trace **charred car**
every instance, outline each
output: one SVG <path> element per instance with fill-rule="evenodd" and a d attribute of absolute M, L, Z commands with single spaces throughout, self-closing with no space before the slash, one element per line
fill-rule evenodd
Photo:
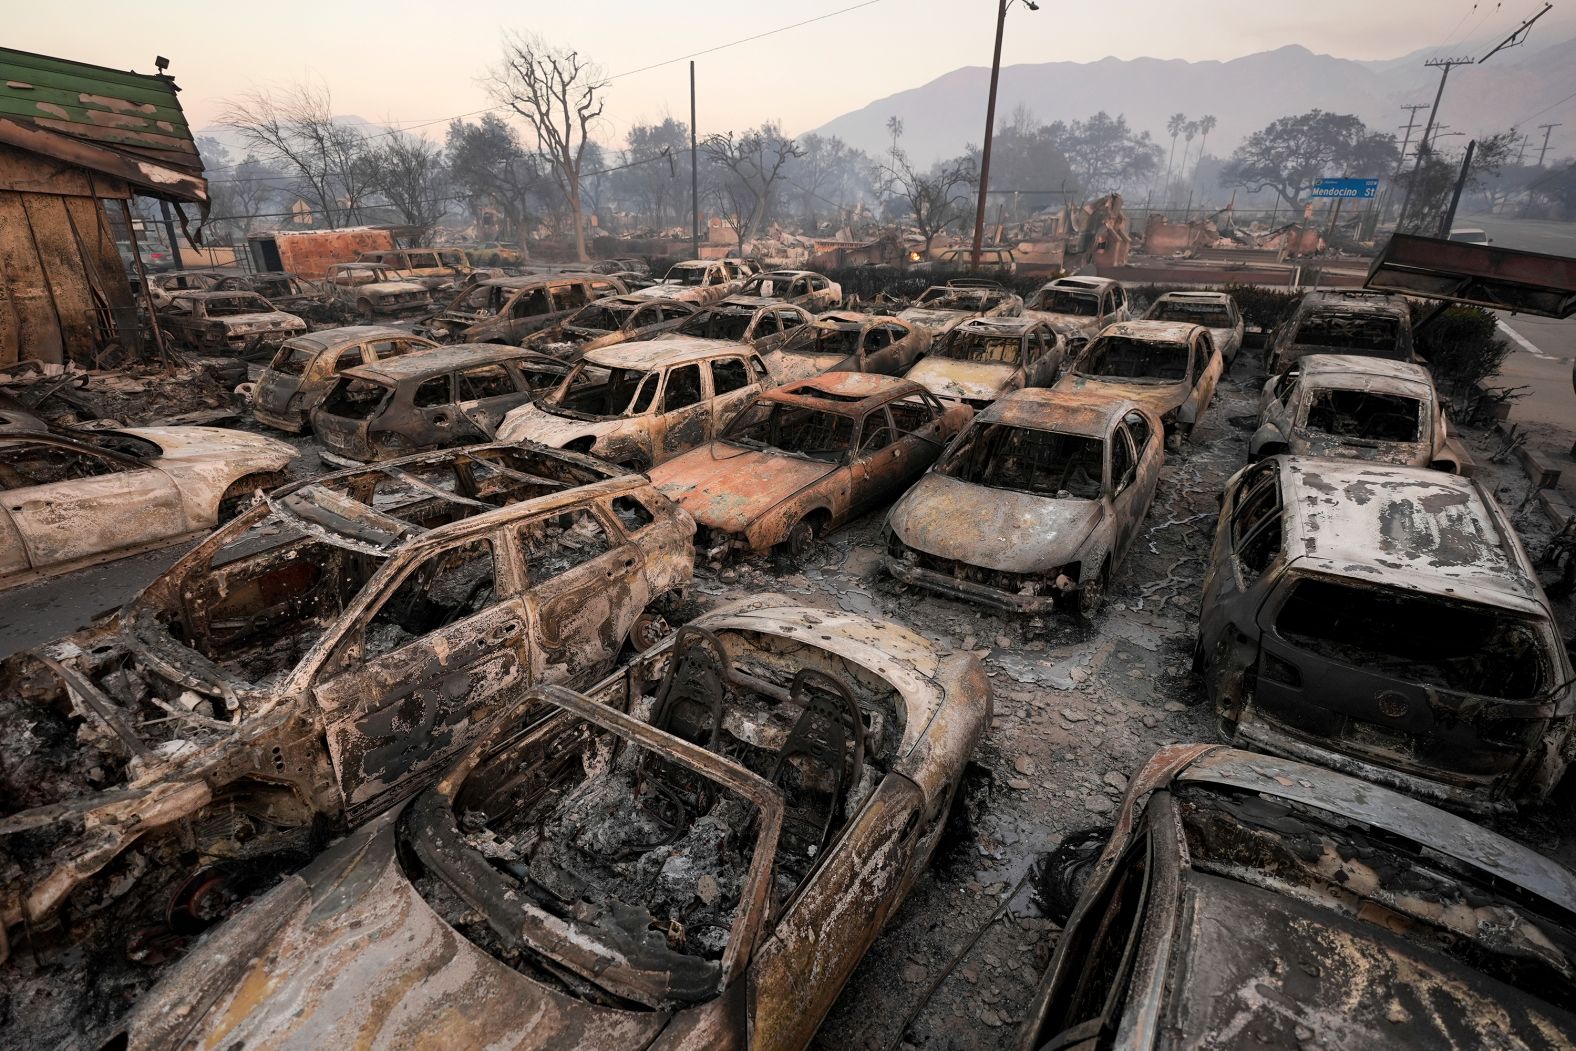
<path fill-rule="evenodd" d="M 507 413 L 558 386 L 570 368 L 557 358 L 521 348 L 484 344 L 428 348 L 342 371 L 309 416 L 314 435 L 325 449 L 319 455 L 327 462 L 348 465 L 389 459 L 420 451 L 490 440 Z"/>
<path fill-rule="evenodd" d="M 1075 350 L 1108 326 L 1131 319 L 1130 306 L 1123 286 L 1116 279 L 1096 277 L 1063 277 L 1050 281 L 1035 292 L 1026 302 L 1022 315 L 1049 323 L 1067 338 Z"/>
<path fill-rule="evenodd" d="M 1409 362 L 1415 360 L 1410 308 L 1405 297 L 1384 293 L 1354 290 L 1324 291 L 1306 293 L 1290 317 L 1276 329 L 1266 349 L 1267 372 L 1278 373 L 1303 356 L 1317 353 L 1371 356 Z"/>
<path fill-rule="evenodd" d="M 157 311 L 168 306 L 172 295 L 185 291 L 208 291 L 234 272 L 215 269 L 199 269 L 195 270 L 176 270 L 150 276 L 146 288 L 145 296 Z"/>
<path fill-rule="evenodd" d="M 632 470 L 645 470 L 707 441 L 728 425 L 759 393 L 775 384 L 761 357 L 733 343 L 676 337 L 589 351 L 555 390 L 533 403 L 511 411 L 496 432 L 500 439 L 522 440 L 589 453 Z"/>
<path fill-rule="evenodd" d="M 625 286 L 611 278 L 581 274 L 557 274 L 489 279 L 462 289 L 441 312 L 421 320 L 414 331 L 442 343 L 499 343 L 519 345 L 529 336 L 556 324 L 594 300 L 625 293 Z"/>
<path fill-rule="evenodd" d="M 405 808 L 369 823 L 214 932 L 138 1006 L 117 1046 L 400 1047 L 428 1042 L 457 1047 L 797 1050 L 806 1047 L 861 958 L 910 894 L 937 846 L 964 766 L 988 725 L 992 708 L 988 679 L 973 655 L 947 651 L 896 624 L 763 596 L 712 611 L 582 695 L 557 687 L 540 689 L 496 725 L 449 773 Z"/>
<path fill-rule="evenodd" d="M 293 447 L 269 437 L 213 427 L 180 426 L 70 432 L 0 433 L 0 589 L 189 538 L 236 514 L 258 491 L 282 484 L 286 466 L 299 455 Z"/>
<path fill-rule="evenodd" d="M 329 303 L 353 312 L 366 325 L 381 319 L 398 318 L 429 312 L 433 304 L 431 289 L 419 282 L 400 278 L 392 267 L 373 263 L 347 263 L 331 265 L 323 286 L 324 295 Z"/>
<path fill-rule="evenodd" d="M 1208 330 L 1200 326 L 1167 322 L 1133 321 L 1108 326 L 1080 352 L 1076 361 L 1055 387 L 1058 392 L 1098 394 L 1133 399 L 1160 419 L 1174 448 L 1189 437 L 1208 407 L 1225 366 Z"/>
<path fill-rule="evenodd" d="M 1063 930 L 1015 1047 L 1019 1051 L 1121 1047 L 1148 1051 L 1188 1048 L 1550 1048 L 1576 1044 L 1569 992 L 1576 961 L 1576 879 L 1567 869 L 1500 835 L 1417 801 L 1317 766 L 1211 745 L 1165 747 L 1136 772 L 1108 839 L 1091 865 L 1076 848 L 1053 854 L 1047 897 Z M 1082 884 L 1074 904 L 1061 899 Z"/>
<path fill-rule="evenodd" d="M 693 523 L 639 476 L 621 476 L 589 457 L 515 445 L 485 445 L 336 474 L 282 488 L 198 545 L 119 612 L 82 632 L 0 662 L 0 721 L 12 746 L 30 744 L 19 762 L 0 768 L 0 918 L 37 953 L 80 944 L 99 952 L 166 955 L 170 936 L 188 936 L 284 869 L 297 866 L 333 835 L 412 797 L 461 754 L 488 720 L 540 683 L 590 684 L 610 670 L 625 641 L 651 631 L 654 601 L 687 587 L 691 576 Z M 115 1005 L 83 1002 L 83 1025 Z"/>
<path fill-rule="evenodd" d="M 799 331 L 766 357 L 774 373 L 782 382 L 812 378 L 828 372 L 865 372 L 896 376 L 904 374 L 932 345 L 930 330 L 890 316 L 846 311 L 831 311 L 817 316 L 807 330 Z"/>
<path fill-rule="evenodd" d="M 616 295 L 595 301 L 570 315 L 558 324 L 543 330 L 526 339 L 524 345 L 556 356 L 568 358 L 593 349 L 649 339 L 675 330 L 697 311 L 693 304 L 674 301 L 645 299 L 632 295 Z"/>
<path fill-rule="evenodd" d="M 1248 444 L 1250 460 L 1285 453 L 1359 460 L 1460 471 L 1463 457 L 1457 444 L 1449 437 L 1443 408 L 1428 369 L 1415 364 L 1363 356 L 1318 354 L 1305 356 L 1265 383 L 1257 426 Z"/>
<path fill-rule="evenodd" d="M 435 292 L 451 289 L 466 278 L 475 269 L 464 251 L 457 249 L 410 248 L 406 249 L 383 249 L 363 251 L 357 257 L 357 262 L 381 264 L 391 269 L 397 278 L 415 281 Z"/>
<path fill-rule="evenodd" d="M 307 330 L 307 323 L 300 317 L 277 309 L 267 300 L 253 292 L 238 291 L 230 292 L 203 291 L 173 293 L 165 307 L 158 312 L 158 321 L 163 330 L 177 341 L 194 350 L 210 352 L 240 352 L 258 348 L 274 349 L 288 339 Z"/>
<path fill-rule="evenodd" d="M 1064 603 L 1086 617 L 1098 611 L 1120 562 L 1140 533 L 1165 459 L 1160 422 L 1135 402 L 1117 397 L 1026 389 L 1008 394 L 980 413 L 927 474 L 897 502 L 887 518 L 884 566 L 898 580 L 1001 610 L 1038 615 Z"/>
<path fill-rule="evenodd" d="M 315 307 L 323 301 L 323 295 L 315 286 L 292 273 L 282 272 L 264 272 L 249 274 L 233 274 L 222 277 L 211 286 L 213 291 L 252 291 L 263 297 L 277 308 L 292 312 L 304 311 Z"/>
<path fill-rule="evenodd" d="M 973 415 L 969 408 L 944 405 L 913 382 L 886 376 L 854 373 L 833 373 L 768 391 L 714 441 L 651 469 L 652 482 L 697 520 L 697 548 L 718 561 L 737 551 L 761 553 L 776 549 L 800 558 L 818 538 L 871 509 L 885 506 L 930 466 Z"/>
<path fill-rule="evenodd" d="M 1027 387 L 1052 387 L 1059 377 L 1066 359 L 1066 342 L 1049 324 L 1029 318 L 975 318 L 966 320 L 937 340 L 928 354 L 904 374 L 906 378 L 918 383 L 943 400 L 964 402 L 979 410 L 1007 392 Z"/>
<path fill-rule="evenodd" d="M 742 343 L 761 354 L 769 355 L 806 334 L 801 329 L 815 321 L 815 317 L 802 307 L 775 302 L 746 301 L 731 297 L 696 312 L 674 330 L 677 335 Z"/>
<path fill-rule="evenodd" d="M 1024 306 L 1022 298 L 992 282 L 969 279 L 957 279 L 947 284 L 932 286 L 924 291 L 909 308 L 900 312 L 897 317 L 908 324 L 925 329 L 934 337 L 938 338 L 964 320 L 973 317 L 1011 317 L 1020 315 Z"/>
<path fill-rule="evenodd" d="M 1453 806 L 1483 808 L 1548 797 L 1567 767 L 1576 705 L 1575 677 L 1550 606 L 1515 531 L 1491 495 L 1475 481 L 1427 469 L 1281 456 L 1240 471 L 1227 485 L 1203 592 L 1195 661 L 1227 737 L 1234 742 L 1311 761 Z"/>
<path fill-rule="evenodd" d="M 840 305 L 843 290 L 839 284 L 815 272 L 799 270 L 775 270 L 757 274 L 748 278 L 735 296 L 740 299 L 782 302 L 802 307 L 814 314 Z"/>
<path fill-rule="evenodd" d="M 644 298 L 678 300 L 703 306 L 711 304 L 737 293 L 747 275 L 736 260 L 705 260 L 698 259 L 679 262 L 671 266 L 660 282 L 632 293 Z"/>
<path fill-rule="evenodd" d="M 1244 322 L 1232 296 L 1226 293 L 1201 291 L 1174 291 L 1160 295 L 1143 315 L 1143 320 L 1197 324 L 1207 328 L 1216 347 L 1221 353 L 1225 368 L 1228 372 L 1242 346 L 1245 332 Z"/>
<path fill-rule="evenodd" d="M 375 326 L 355 326 L 319 330 L 287 341 L 262 371 L 252 390 L 252 413 L 259 422 L 290 433 L 305 431 L 312 411 L 340 373 L 356 366 L 373 364 L 415 351 L 436 347 L 431 341 L 394 328 Z"/>

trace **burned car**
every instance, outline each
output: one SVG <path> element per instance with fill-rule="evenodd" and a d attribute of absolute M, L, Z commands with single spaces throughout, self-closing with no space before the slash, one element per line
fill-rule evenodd
<path fill-rule="evenodd" d="M 415 328 L 415 332 L 442 343 L 498 343 L 519 345 L 530 335 L 554 325 L 594 300 L 625 293 L 625 286 L 611 278 L 582 274 L 556 274 L 488 279 L 462 289 L 441 312 L 423 319 Z"/>
<path fill-rule="evenodd" d="M 776 549 L 796 558 L 806 553 L 815 540 L 867 511 L 886 505 L 931 465 L 973 414 L 966 406 L 946 406 L 911 381 L 872 374 L 833 373 L 768 391 L 714 441 L 651 469 L 653 483 L 697 520 L 697 548 L 716 560 L 738 551 L 761 553 Z"/>
<path fill-rule="evenodd" d="M 175 270 L 149 276 L 144 297 L 151 302 L 157 311 L 168 306 L 171 296 L 181 291 L 211 291 L 219 282 L 232 275 L 231 271 L 215 269 L 199 269 L 195 270 Z"/>
<path fill-rule="evenodd" d="M 269 365 L 263 369 L 253 388 L 251 398 L 253 415 L 260 423 L 291 433 L 298 433 L 306 429 L 310 414 L 341 372 L 360 365 L 370 364 L 437 346 L 429 340 L 397 329 L 379 326 L 354 326 L 320 330 L 308 335 L 297 336 L 283 344 Z"/>
<path fill-rule="evenodd" d="M 632 470 L 645 470 L 707 441 L 729 424 L 762 391 L 775 383 L 761 357 L 734 343 L 676 337 L 623 345 L 588 352 L 557 388 L 537 402 L 511 411 L 496 432 L 499 439 L 522 440 L 589 453 Z"/>
<path fill-rule="evenodd" d="M 331 265 L 323 286 L 325 298 L 329 303 L 353 312 L 366 325 L 381 319 L 404 317 L 429 311 L 433 304 L 431 289 L 419 282 L 400 278 L 392 267 L 373 263 L 347 263 Z"/>
<path fill-rule="evenodd" d="M 1306 1048 L 1409 1049 L 1570 1047 L 1576 1039 L 1569 987 L 1576 963 L 1576 875 L 1510 839 L 1419 802 L 1320 767 L 1213 745 L 1191 744 L 1164 747 L 1135 774 L 1114 826 L 1092 867 L 1076 849 L 1053 854 L 1050 894 L 1063 931 L 1015 1046 L 1016 1051 L 1061 1049 Z M 1059 887 L 1081 885 L 1075 904 L 1062 904 Z"/>
<path fill-rule="evenodd" d="M 287 444 L 264 436 L 213 427 L 177 426 L 70 432 L 5 433 L 0 440 L 0 589 L 76 568 L 134 554 L 202 533 L 237 513 L 258 491 L 282 484 L 286 467 L 299 454 Z"/>
<path fill-rule="evenodd" d="M 1159 296 L 1142 316 L 1144 320 L 1197 324 L 1207 328 L 1216 347 L 1221 353 L 1226 371 L 1229 371 L 1242 346 L 1245 330 L 1244 322 L 1232 296 L 1226 293 L 1201 291 L 1172 291 Z"/>
<path fill-rule="evenodd" d="M 631 293 L 649 299 L 667 299 L 694 303 L 700 306 L 709 305 L 737 293 L 747 275 L 737 260 L 707 260 L 695 259 L 677 263 L 670 267 L 661 282 Z"/>
<path fill-rule="evenodd" d="M 1067 338 L 1075 350 L 1108 326 L 1132 318 L 1124 287 L 1116 279 L 1096 277 L 1064 277 L 1052 280 L 1036 291 L 1026 302 L 1022 315 L 1049 323 Z"/>
<path fill-rule="evenodd" d="M 885 530 L 885 567 L 898 580 L 1001 610 L 1038 615 L 1064 603 L 1086 617 L 1098 611 L 1120 562 L 1140 533 L 1165 459 L 1160 421 L 1135 402 L 1117 397 L 1026 389 L 1008 394 L 980 413 L 937 463 L 890 511 Z"/>
<path fill-rule="evenodd" d="M 233 274 L 222 277 L 210 287 L 215 291 L 252 291 L 263 297 L 276 308 L 290 312 L 296 312 L 313 308 L 323 300 L 323 295 L 315 286 L 292 273 L 284 272 L 263 272 L 248 274 Z"/>
<path fill-rule="evenodd" d="M 1364 356 L 1315 354 L 1301 358 L 1265 383 L 1258 422 L 1249 444 L 1249 460 L 1286 453 L 1426 467 L 1459 473 L 1463 458 L 1456 442 L 1449 437 L 1442 405 L 1428 369 L 1415 364 Z"/>
<path fill-rule="evenodd" d="M 973 317 L 1011 317 L 1020 315 L 1024 306 L 1022 298 L 992 282 L 970 279 L 955 279 L 947 284 L 928 287 L 914 302 L 913 306 L 900 312 L 896 317 L 909 324 L 926 330 L 937 339 L 964 320 Z"/>
<path fill-rule="evenodd" d="M 198 351 L 235 353 L 257 348 L 273 349 L 288 339 L 306 331 L 307 323 L 300 317 L 277 309 L 268 301 L 255 293 L 242 291 L 230 292 L 201 291 L 172 293 L 168 304 L 158 312 L 158 321 L 163 330 L 181 344 Z"/>
<path fill-rule="evenodd" d="M 1415 360 L 1410 308 L 1404 296 L 1355 290 L 1325 290 L 1306 293 L 1290 317 L 1276 329 L 1266 348 L 1266 371 L 1277 374 L 1303 356 L 1316 353 L 1362 355 L 1409 362 Z"/>
<path fill-rule="evenodd" d="M 361 251 L 356 262 L 380 264 L 390 268 L 399 279 L 416 281 L 434 292 L 452 289 L 475 269 L 464 251 L 456 249 L 403 248 Z"/>
<path fill-rule="evenodd" d="M 313 433 L 324 449 L 319 455 L 327 462 L 350 466 L 407 455 L 412 452 L 489 441 L 508 412 L 557 387 L 570 368 L 562 361 L 534 351 L 490 344 L 462 345 L 424 349 L 343 371 L 309 415 Z"/>
<path fill-rule="evenodd" d="M 895 317 L 847 311 L 832 311 L 816 316 L 807 330 L 798 332 L 766 357 L 774 375 L 784 382 L 815 377 L 828 372 L 864 372 L 895 376 L 904 374 L 931 347 L 932 339 L 928 330 Z"/>
<path fill-rule="evenodd" d="M 1072 367 L 1054 387 L 1058 392 L 1095 393 L 1134 400 L 1158 417 L 1164 426 L 1167 440 L 1174 448 L 1189 437 L 1210 404 L 1224 365 L 1207 329 L 1197 325 L 1147 321 L 1131 321 L 1108 326 L 1080 352 Z"/>
<path fill-rule="evenodd" d="M 694 313 L 674 330 L 676 335 L 743 343 L 762 355 L 769 355 L 805 335 L 804 328 L 817 318 L 802 307 L 770 301 L 762 302 L 731 297 Z"/>
<path fill-rule="evenodd" d="M 1027 387 L 1052 387 L 1059 377 L 1066 358 L 1066 343 L 1050 325 L 1028 317 L 1006 318 L 973 318 L 963 322 L 938 339 L 928 354 L 904 374 L 906 378 L 918 383 L 943 400 L 964 402 L 979 410 L 1007 392 Z"/>
<path fill-rule="evenodd" d="M 835 308 L 840 304 L 842 297 L 842 286 L 822 275 L 811 271 L 795 270 L 775 270 L 757 274 L 748 278 L 734 297 L 739 299 L 781 302 L 802 307 L 813 313 Z"/>
<path fill-rule="evenodd" d="M 1226 488 L 1203 592 L 1195 661 L 1225 734 L 1232 742 L 1311 761 L 1452 806 L 1482 808 L 1547 797 L 1566 770 L 1576 701 L 1572 667 L 1550 606 L 1515 531 L 1491 495 L 1476 481 L 1428 469 L 1281 456 L 1239 471 Z"/>
<path fill-rule="evenodd" d="M 991 717 L 991 690 L 977 657 L 937 645 L 896 624 L 761 596 L 709 612 L 583 695 L 547 687 L 516 706 L 448 773 L 403 810 L 369 823 L 214 932 L 144 999 L 120 1034 L 129 1050 L 190 1046 L 641 1048 L 666 1051 L 806 1048 L 859 961 L 913 890 L 938 844 L 957 785 Z"/>
<path fill-rule="evenodd" d="M 84 944 L 111 957 L 169 954 L 168 938 L 190 935 L 283 870 L 297 866 L 335 832 L 357 825 L 429 785 L 490 719 L 538 683 L 591 684 L 610 670 L 627 639 L 655 642 L 656 601 L 689 585 L 693 523 L 639 476 L 622 476 L 591 458 L 525 446 L 496 444 L 410 458 L 286 486 L 194 548 L 119 612 L 81 632 L 0 662 L 0 720 L 9 746 L 0 773 L 0 911 L 14 951 L 24 943 L 36 954 Z M 81 1025 L 116 1007 L 88 999 Z"/>
<path fill-rule="evenodd" d="M 598 300 L 573 313 L 558 324 L 538 332 L 524 340 L 525 346 L 567 359 L 589 350 L 647 339 L 675 330 L 697 311 L 693 304 L 673 301 L 643 299 L 633 295 L 617 295 Z"/>

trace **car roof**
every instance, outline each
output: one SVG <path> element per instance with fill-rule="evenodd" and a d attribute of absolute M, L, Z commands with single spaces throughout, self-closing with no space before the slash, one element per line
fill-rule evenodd
<path fill-rule="evenodd" d="M 205 301 L 248 296 L 261 298 L 260 293 L 250 289 L 232 289 L 223 291 L 207 290 L 175 290 L 171 292 L 171 298 L 197 299 Z"/>
<path fill-rule="evenodd" d="M 1227 303 L 1228 304 L 1234 302 L 1233 297 L 1227 292 L 1176 290 L 1162 294 L 1157 300 L 1188 300 Z"/>
<path fill-rule="evenodd" d="M 1021 336 L 1035 329 L 1043 329 L 1054 331 L 1048 323 L 1041 319 L 1025 316 L 1016 317 L 979 317 L 966 319 L 951 330 L 947 335 L 954 335 L 960 333 L 976 333 L 1009 336 Z"/>
<path fill-rule="evenodd" d="M 813 324 L 818 327 L 826 327 L 855 326 L 862 327 L 881 322 L 895 322 L 903 327 L 909 327 L 899 317 L 892 315 L 871 314 L 853 311 L 828 311 L 814 316 Z"/>
<path fill-rule="evenodd" d="M 1299 314 L 1325 309 L 1380 313 L 1394 315 L 1410 319 L 1410 309 L 1403 297 L 1388 293 L 1351 289 L 1310 291 L 1304 295 L 1297 308 Z"/>
<path fill-rule="evenodd" d="M 508 360 L 534 359 L 568 368 L 565 362 L 541 353 L 501 344 L 456 344 L 429 348 L 345 370 L 340 376 L 394 384 L 405 380 L 420 379 L 462 368 Z"/>
<path fill-rule="evenodd" d="M 421 339 L 407 331 L 387 326 L 372 325 L 368 326 L 346 326 L 324 329 L 291 338 L 284 344 L 293 348 L 320 350 L 337 348 L 371 339 L 399 338 L 404 339 Z"/>
<path fill-rule="evenodd" d="M 1388 386 L 1398 390 L 1412 390 L 1420 386 L 1431 392 L 1434 388 L 1432 376 L 1426 367 L 1414 363 L 1365 355 L 1339 354 L 1310 354 L 1298 359 L 1293 367 L 1300 371 L 1302 383 L 1316 382 L 1335 386 L 1341 378 L 1365 381 L 1365 389 L 1376 389 L 1380 386 Z"/>
<path fill-rule="evenodd" d="M 1053 280 L 1044 285 L 1041 290 L 1045 288 L 1060 288 L 1078 291 L 1099 292 L 1121 283 L 1114 278 L 1102 277 L 1061 277 Z"/>
<path fill-rule="evenodd" d="M 1139 319 L 1112 323 L 1100 331 L 1099 336 L 1122 336 L 1134 339 L 1170 343 L 1185 343 L 1204 327 L 1193 323 Z"/>
<path fill-rule="evenodd" d="M 1528 559 L 1497 505 L 1478 482 L 1438 470 L 1309 457 L 1279 456 L 1285 519 L 1284 549 L 1293 561 L 1334 575 L 1451 598 L 1511 606 L 1524 612 L 1541 613 L 1545 604 Z"/>
<path fill-rule="evenodd" d="M 587 352 L 582 360 L 602 367 L 652 370 L 722 356 L 738 357 L 748 349 L 735 342 L 680 335 L 671 335 L 665 339 L 624 343 Z"/>
<path fill-rule="evenodd" d="M 831 372 L 810 379 L 792 383 L 766 391 L 762 396 L 763 400 L 812 408 L 842 416 L 859 417 L 880 406 L 923 392 L 926 388 L 915 382 L 895 377 L 871 373 Z"/>
<path fill-rule="evenodd" d="M 1132 399 L 1092 389 L 1051 390 L 1044 388 L 1023 388 L 1006 394 L 981 411 L 976 418 L 979 423 L 993 423 L 1093 437 L 1103 440 L 1118 419 L 1140 408 Z"/>
<path fill-rule="evenodd" d="M 543 273 L 512 277 L 490 278 L 477 283 L 478 286 L 499 287 L 513 290 L 558 284 L 579 283 L 610 280 L 607 275 L 557 271 L 550 273 Z"/>

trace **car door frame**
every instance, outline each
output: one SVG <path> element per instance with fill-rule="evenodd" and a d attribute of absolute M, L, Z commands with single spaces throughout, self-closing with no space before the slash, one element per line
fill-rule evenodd
<path fill-rule="evenodd" d="M 705 366 L 707 359 L 696 359 L 671 364 L 664 367 L 660 385 L 648 422 L 650 464 L 654 466 L 706 442 L 711 438 L 713 413 L 710 368 Z M 665 410 L 665 400 L 673 374 L 679 369 L 695 367 L 700 380 L 701 397 L 699 401 L 671 411 Z M 668 436 L 677 428 L 670 416 L 691 411 L 699 417 L 700 431 L 696 441 L 682 448 L 669 448 Z"/>

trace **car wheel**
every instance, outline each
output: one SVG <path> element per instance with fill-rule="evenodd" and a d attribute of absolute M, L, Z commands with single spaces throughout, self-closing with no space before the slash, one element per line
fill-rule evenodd
<path fill-rule="evenodd" d="M 798 521 L 789 531 L 781 546 L 782 552 L 791 559 L 798 561 L 805 557 L 818 539 L 819 529 L 816 522 L 807 517 Z"/>
<path fill-rule="evenodd" d="M 629 634 L 629 644 L 638 653 L 647 652 L 671 634 L 673 629 L 662 614 L 648 609 L 638 617 Z"/>
<path fill-rule="evenodd" d="M 283 472 L 261 472 L 244 476 L 230 485 L 221 498 L 218 506 L 217 523 L 224 524 L 240 514 L 251 505 L 255 494 L 260 490 L 266 491 L 284 483 L 286 476 Z"/>
<path fill-rule="evenodd" d="M 1082 584 L 1076 592 L 1078 616 L 1084 620 L 1091 620 L 1103 607 L 1109 579 L 1109 565 L 1103 567 L 1094 581 Z"/>

